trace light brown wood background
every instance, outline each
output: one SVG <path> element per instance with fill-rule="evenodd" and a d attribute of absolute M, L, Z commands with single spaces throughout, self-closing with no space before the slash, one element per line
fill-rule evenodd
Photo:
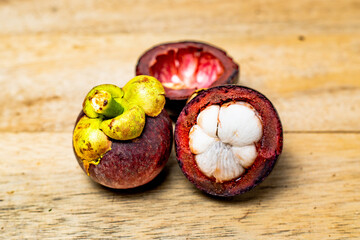
<path fill-rule="evenodd" d="M 151 239 L 360 239 L 360 1 L 352 0 L 317 1 L 309 0 L 289 0 L 285 1 L 265 0 L 238 1 L 230 0 L 108 0 L 63 0 L 0 0 L 0 239 L 103 239 L 108 238 Z M 216 45 L 226 50 L 241 67 L 240 84 L 257 89 L 271 100 L 279 112 L 285 131 L 283 153 L 272 173 L 262 184 L 246 194 L 228 199 L 213 198 L 203 194 L 185 179 L 178 166 L 173 152 L 164 171 L 150 184 L 135 190 L 110 190 L 93 183 L 82 171 L 75 160 L 71 146 L 72 129 L 84 96 L 95 84 L 112 83 L 121 86 L 133 77 L 137 58 L 147 49 L 159 43 L 180 40 L 200 40 Z"/>

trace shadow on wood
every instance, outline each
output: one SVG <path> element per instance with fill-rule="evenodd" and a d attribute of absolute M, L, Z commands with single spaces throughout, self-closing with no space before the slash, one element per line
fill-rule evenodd
<path fill-rule="evenodd" d="M 287 186 L 288 188 L 287 182 L 289 182 L 289 177 L 292 176 L 288 174 L 287 171 L 291 166 L 291 158 L 292 160 L 291 154 L 284 149 L 283 153 L 279 158 L 273 170 L 267 178 L 262 182 L 254 188 L 240 195 L 232 197 L 221 197 L 213 196 L 203 193 L 199 191 L 204 197 L 211 200 L 216 201 L 233 204 L 236 203 L 242 203 L 254 201 L 256 202 L 261 199 L 272 198 L 277 194 L 282 191 L 286 191 Z"/>

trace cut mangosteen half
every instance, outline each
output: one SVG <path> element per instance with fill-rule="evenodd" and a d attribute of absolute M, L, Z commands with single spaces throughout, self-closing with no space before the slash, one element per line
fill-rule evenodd
<path fill-rule="evenodd" d="M 175 137 L 176 155 L 180 166 L 185 176 L 199 189 L 209 194 L 217 196 L 234 196 L 248 191 L 264 180 L 270 173 L 282 151 L 283 139 L 282 125 L 276 110 L 269 100 L 262 94 L 252 89 L 234 85 L 214 87 L 200 92 L 184 107 L 177 120 L 175 128 Z"/>
<path fill-rule="evenodd" d="M 186 101 L 195 90 L 199 89 L 228 84 L 237 83 L 239 72 L 239 67 L 226 52 L 214 46 L 205 43 L 199 42 L 183 41 L 185 42 L 178 42 L 161 44 L 154 47 L 145 52 L 139 59 L 136 68 L 136 75 L 151 75 L 158 79 L 164 86 L 167 100 L 165 107 L 171 116 L 177 116 L 185 105 Z"/>

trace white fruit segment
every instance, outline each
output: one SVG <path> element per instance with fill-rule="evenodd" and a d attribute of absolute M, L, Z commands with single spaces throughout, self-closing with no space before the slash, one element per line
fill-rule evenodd
<path fill-rule="evenodd" d="M 258 154 L 255 145 L 261 138 L 263 133 L 262 121 L 254 108 L 250 104 L 243 102 L 231 102 L 221 105 L 213 105 L 209 106 L 199 113 L 197 120 L 197 124 L 192 127 L 189 134 L 189 144 L 191 152 L 196 155 L 195 159 L 199 168 L 206 176 L 215 178 L 217 182 L 222 182 L 231 180 L 241 176 L 247 168 L 251 167 Z"/>
<path fill-rule="evenodd" d="M 208 146 L 209 146 L 214 143 L 218 139 L 209 136 L 202 130 L 200 126 L 196 125 L 194 125 L 191 129 L 189 135 L 189 143 L 191 152 L 195 154 L 199 154 L 202 153 L 207 150 Z"/>
<path fill-rule="evenodd" d="M 228 181 L 237 177 L 241 175 L 245 171 L 239 162 L 234 156 L 233 152 L 230 145 L 225 144 L 220 141 L 215 141 L 217 142 L 212 143 L 206 151 L 200 154 L 198 154 L 194 157 L 199 168 L 203 173 L 209 177 L 215 177 L 218 182 Z"/>
<path fill-rule="evenodd" d="M 202 110 L 204 111 L 201 111 L 197 118 L 197 125 L 201 127 L 204 131 L 207 134 L 212 137 L 216 138 L 217 136 L 218 114 L 219 115 L 220 106 L 216 105 L 212 105 Z"/>
<path fill-rule="evenodd" d="M 257 152 L 256 149 L 255 144 L 251 144 L 243 147 L 239 147 L 233 146 L 232 149 L 234 156 L 241 165 L 245 168 L 249 168 L 253 163 L 257 156 Z"/>
<path fill-rule="evenodd" d="M 259 141 L 262 135 L 262 124 L 260 120 L 252 106 L 246 103 L 238 103 L 224 105 L 220 108 L 219 115 L 218 136 L 224 143 L 228 143 L 232 145 L 241 146 L 245 146 L 253 143 Z"/>

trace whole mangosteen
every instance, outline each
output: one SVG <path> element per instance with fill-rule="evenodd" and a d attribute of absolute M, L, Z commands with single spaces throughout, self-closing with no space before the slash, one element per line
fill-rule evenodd
<path fill-rule="evenodd" d="M 177 42 L 160 44 L 146 51 L 139 59 L 136 68 L 136 75 L 151 75 L 158 79 L 164 86 L 167 100 L 165 107 L 173 119 L 176 119 L 186 102 L 193 92 L 199 89 L 228 84 L 236 83 L 239 75 L 239 67 L 226 52 L 214 46 L 202 42 L 186 41 L 181 42 Z"/>
<path fill-rule="evenodd" d="M 189 101 L 178 117 L 175 128 L 175 143 L 177 160 L 185 176 L 199 189 L 209 194 L 217 196 L 234 196 L 250 190 L 260 183 L 269 175 L 282 151 L 283 141 L 283 135 L 282 126 L 278 114 L 271 102 L 262 94 L 252 89 L 234 85 L 227 85 L 212 88 L 198 92 L 196 96 Z"/>
<path fill-rule="evenodd" d="M 156 177 L 164 167 L 170 155 L 172 144 L 172 123 L 164 107 L 165 102 L 164 89 L 160 82 L 151 76 L 137 76 L 131 80 L 122 88 L 109 84 L 100 85 L 93 88 L 87 95 L 83 103 L 83 109 L 77 119 L 73 134 L 73 147 L 78 163 L 82 168 L 94 181 L 111 188 L 120 189 L 133 188 L 147 183 Z"/>

